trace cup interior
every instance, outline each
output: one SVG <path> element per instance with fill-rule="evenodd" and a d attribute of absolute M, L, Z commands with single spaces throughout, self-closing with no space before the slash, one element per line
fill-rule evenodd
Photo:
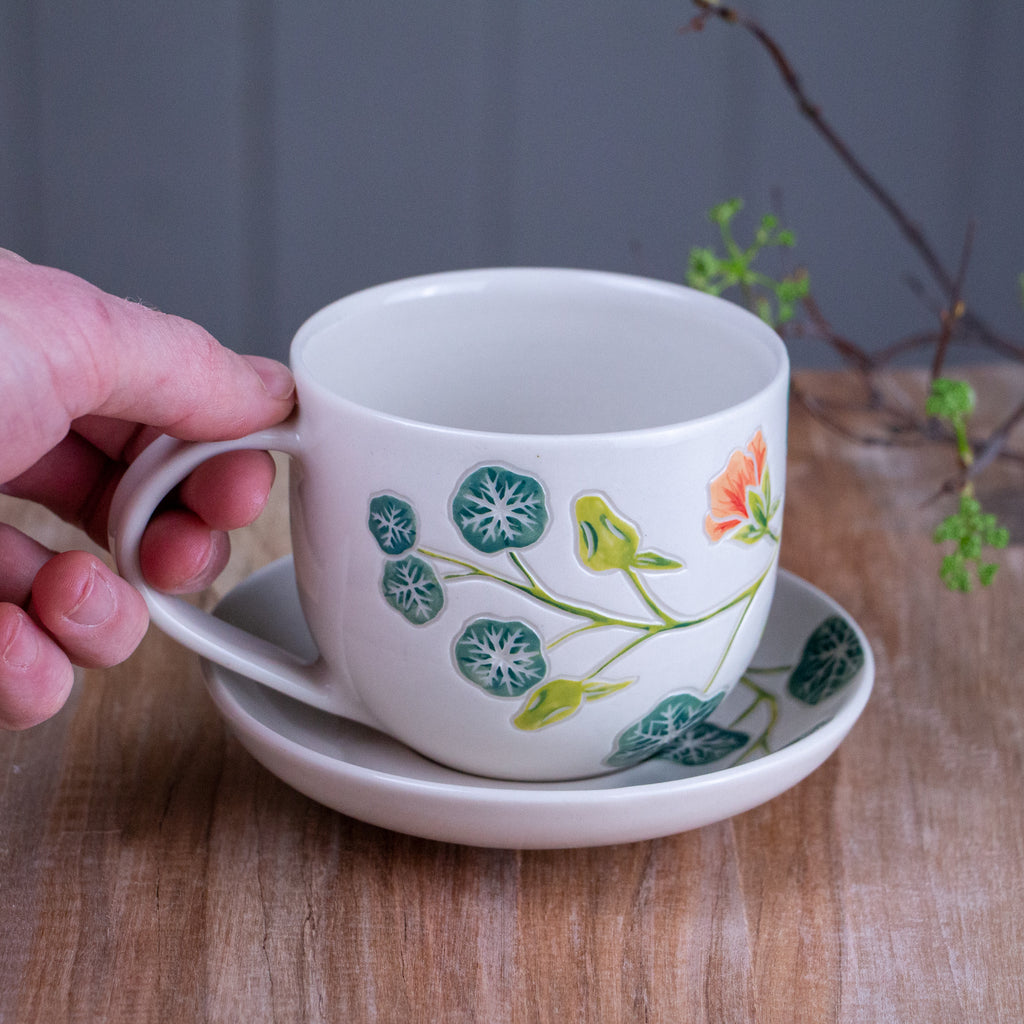
<path fill-rule="evenodd" d="M 585 271 L 518 268 L 441 274 L 384 285 L 351 295 L 324 309 L 301 328 L 292 347 L 292 367 L 306 386 L 392 417 L 463 430 L 523 434 L 602 434 L 669 426 L 710 417 L 751 400 L 789 370 L 784 346 L 774 331 L 740 307 L 681 286 L 634 277 Z"/>

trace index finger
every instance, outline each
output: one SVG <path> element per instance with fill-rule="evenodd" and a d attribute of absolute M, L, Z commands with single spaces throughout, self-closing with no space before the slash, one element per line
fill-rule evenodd
<path fill-rule="evenodd" d="M 9 258 L 0 259 L 0 346 L 6 369 L 0 377 L 0 436 L 13 441 L 0 456 L 0 481 L 29 466 L 63 437 L 74 418 L 93 413 L 153 426 L 188 441 L 237 437 L 283 420 L 293 407 L 294 384 L 287 367 L 267 358 L 239 355 L 224 347 L 197 324 L 110 295 L 71 274 Z"/>

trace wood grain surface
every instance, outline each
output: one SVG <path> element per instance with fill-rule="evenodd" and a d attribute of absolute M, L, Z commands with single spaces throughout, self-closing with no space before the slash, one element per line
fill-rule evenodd
<path fill-rule="evenodd" d="M 925 502 L 950 467 L 945 450 L 867 448 L 844 439 L 793 408 L 783 564 L 844 603 L 870 636 L 879 665 L 875 693 L 861 720 L 836 754 L 808 779 L 766 805 L 715 826 L 656 841 L 573 851 L 525 852 L 465 848 L 393 834 L 326 810 L 285 786 L 254 762 L 224 728 L 202 686 L 195 658 L 153 629 L 127 665 L 82 673 L 69 706 L 51 721 L 25 733 L 0 735 L 0 1021 L 335 1022 L 788 1022 L 1014 1022 L 1024 1020 L 1024 564 L 1021 466 L 1000 467 L 984 483 L 984 499 L 1001 510 L 1016 534 L 993 588 L 967 597 L 948 593 L 936 582 L 937 553 L 928 536 L 943 507 Z M 236 538 L 234 559 L 217 593 L 287 549 L 285 497 L 279 486 L 267 516 Z M 81 545 L 72 531 L 36 510 L 4 500 L 0 513 L 54 546 Z M 842 394 L 852 383 L 840 374 L 816 374 L 800 380 L 805 387 Z M 1024 379 L 988 374 L 985 387 L 1020 394 Z"/>

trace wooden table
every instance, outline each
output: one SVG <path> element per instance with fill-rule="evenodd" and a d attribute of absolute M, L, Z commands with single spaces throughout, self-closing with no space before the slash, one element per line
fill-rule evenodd
<path fill-rule="evenodd" d="M 488 1022 L 747 1021 L 983 1022 L 1024 1021 L 1024 563 L 1020 466 L 996 470 L 985 485 L 986 498 L 1008 517 L 1016 534 L 993 588 L 967 597 L 946 592 L 936 581 L 937 553 L 928 536 L 942 506 L 921 506 L 949 468 L 946 451 L 881 449 L 853 444 L 793 409 L 784 565 L 834 595 L 866 629 L 878 660 L 877 686 L 867 711 L 837 753 L 809 778 L 772 802 L 718 825 L 656 841 L 575 851 L 521 852 L 458 847 L 393 834 L 327 810 L 293 791 L 257 765 L 224 728 L 200 681 L 196 659 L 153 629 L 135 656 L 119 669 L 83 673 L 71 702 L 58 717 L 27 733 L 0 735 L 0 1022 L 109 1021 L 315 1021 Z M 281 491 L 261 523 L 240 535 L 220 592 L 287 548 Z M 37 511 L 6 502 L 0 512 L 57 546 L 79 541 Z M 848 379 L 816 374 L 803 384 L 842 392 Z M 1006 400 L 1024 389 L 1020 375 L 1002 378 Z"/>

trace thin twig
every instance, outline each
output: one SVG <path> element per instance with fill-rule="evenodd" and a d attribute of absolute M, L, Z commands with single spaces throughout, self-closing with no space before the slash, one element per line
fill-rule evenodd
<path fill-rule="evenodd" d="M 847 439 L 867 446 L 900 447 L 920 445 L 930 439 L 924 426 L 906 410 L 889 405 L 878 407 L 873 411 L 882 413 L 890 418 L 890 422 L 881 424 L 882 433 L 874 434 L 855 430 L 842 421 L 837 413 L 843 411 L 843 407 L 835 403 L 826 402 L 808 392 L 795 381 L 792 386 L 792 398 L 803 405 L 811 415 Z"/>
<path fill-rule="evenodd" d="M 819 106 L 811 100 L 792 64 L 774 38 L 756 21 L 730 7 L 718 4 L 715 0 L 692 0 L 703 13 L 703 18 L 694 19 L 690 27 L 694 29 L 701 28 L 708 17 L 716 17 L 728 23 L 739 25 L 756 38 L 769 55 L 801 111 L 856 178 L 870 192 L 889 214 L 905 237 L 919 255 L 944 293 L 951 292 L 954 280 L 919 227 L 860 160 L 824 117 Z"/>
<path fill-rule="evenodd" d="M 999 457 L 1016 458 L 1024 458 L 1024 455 L 1008 450 L 1006 445 L 1012 433 L 1024 419 L 1024 399 L 998 427 L 992 431 L 987 440 L 976 447 L 974 460 L 971 466 L 967 468 L 967 477 L 973 477 Z"/>
<path fill-rule="evenodd" d="M 964 316 L 966 306 L 962 298 L 962 292 L 973 243 L 974 225 L 973 220 L 969 222 L 962 250 L 960 264 L 950 292 L 948 307 L 940 313 L 941 329 L 937 342 L 931 369 L 931 377 L 933 381 L 940 377 L 951 338 L 956 325 Z"/>
<path fill-rule="evenodd" d="M 844 358 L 855 365 L 858 370 L 866 373 L 872 369 L 874 361 L 871 355 L 851 340 L 835 331 L 812 296 L 807 294 L 802 303 L 812 323 L 822 337 Z"/>

